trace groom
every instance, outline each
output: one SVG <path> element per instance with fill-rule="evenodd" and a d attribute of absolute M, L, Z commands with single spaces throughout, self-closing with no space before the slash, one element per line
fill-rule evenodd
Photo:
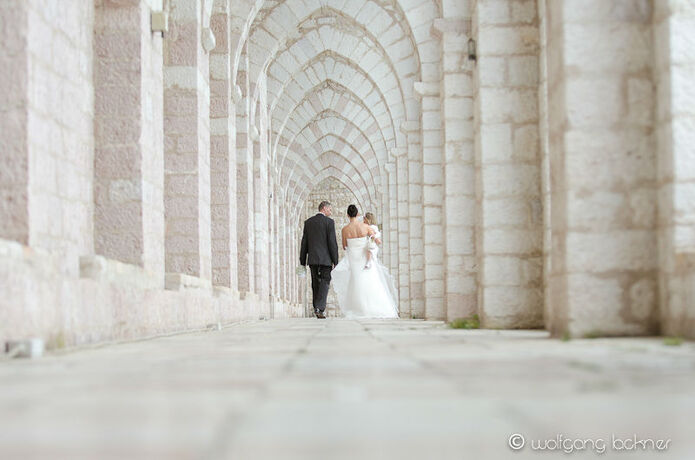
<path fill-rule="evenodd" d="M 314 312 L 318 319 L 326 319 L 324 314 L 331 277 L 331 271 L 338 262 L 338 248 L 336 238 L 334 221 L 330 218 L 331 212 L 331 204 L 327 201 L 322 201 L 319 205 L 319 213 L 305 221 L 300 252 L 300 263 L 303 267 L 308 263 L 311 271 Z"/>

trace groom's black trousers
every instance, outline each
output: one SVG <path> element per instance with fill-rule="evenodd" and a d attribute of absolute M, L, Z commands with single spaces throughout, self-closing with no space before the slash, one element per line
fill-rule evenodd
<path fill-rule="evenodd" d="M 332 266 L 320 265 L 310 265 L 312 283 L 313 305 L 315 311 L 319 309 L 320 313 L 325 311 L 328 292 L 331 279 L 331 274 Z"/>

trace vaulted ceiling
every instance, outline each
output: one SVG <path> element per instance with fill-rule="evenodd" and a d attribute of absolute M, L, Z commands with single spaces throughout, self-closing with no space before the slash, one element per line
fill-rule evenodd
<path fill-rule="evenodd" d="M 312 187 L 326 177 L 334 177 L 347 186 L 362 205 L 376 209 L 383 204 L 387 191 L 386 164 L 393 161 L 393 148 L 406 148 L 406 138 L 399 128 L 404 121 L 419 121 L 420 103 L 413 95 L 413 83 L 439 70 L 439 49 L 430 32 L 432 21 L 441 15 L 439 0 L 259 0 L 238 6 L 236 27 L 241 35 L 232 69 L 238 84 L 243 88 L 252 108 L 248 115 L 254 125 L 262 110 L 267 110 L 269 154 L 284 195 L 296 209 L 300 209 Z"/>

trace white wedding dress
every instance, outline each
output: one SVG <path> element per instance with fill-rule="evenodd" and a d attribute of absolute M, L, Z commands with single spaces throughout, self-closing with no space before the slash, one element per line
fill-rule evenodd
<path fill-rule="evenodd" d="M 378 260 L 373 250 L 370 268 L 364 269 L 367 259 L 369 237 L 347 239 L 347 248 L 343 258 L 331 273 L 333 287 L 337 295 L 339 307 L 346 318 L 398 318 L 398 306 L 396 289 L 392 278 L 385 267 Z"/>

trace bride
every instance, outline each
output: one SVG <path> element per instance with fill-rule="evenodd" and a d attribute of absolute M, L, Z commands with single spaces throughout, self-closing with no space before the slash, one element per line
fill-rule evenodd
<path fill-rule="evenodd" d="M 351 222 L 342 229 L 342 246 L 346 251 L 346 255 L 331 273 L 335 292 L 336 292 L 339 306 L 344 315 L 349 318 L 398 318 L 397 298 L 393 281 L 386 268 L 380 263 L 376 257 L 375 243 L 381 243 L 376 229 L 358 220 L 358 208 L 354 205 L 350 205 L 346 211 Z"/>

